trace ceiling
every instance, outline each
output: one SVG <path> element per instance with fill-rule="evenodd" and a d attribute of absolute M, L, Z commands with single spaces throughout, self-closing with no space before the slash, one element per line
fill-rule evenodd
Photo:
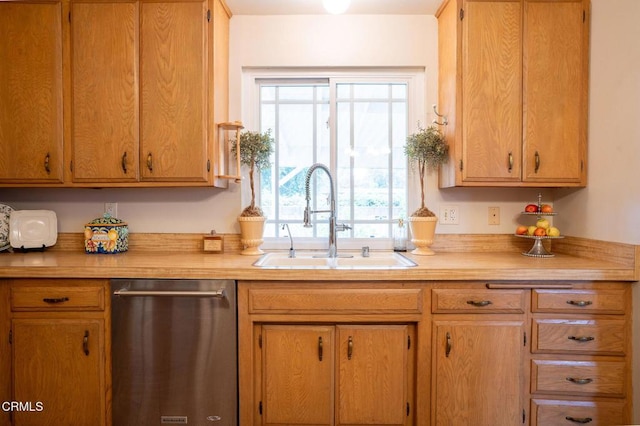
<path fill-rule="evenodd" d="M 327 14 L 322 5 L 322 0 L 226 0 L 226 4 L 234 15 L 294 15 Z M 443 0 L 352 0 L 346 14 L 386 14 L 391 15 L 422 14 L 433 15 Z"/>

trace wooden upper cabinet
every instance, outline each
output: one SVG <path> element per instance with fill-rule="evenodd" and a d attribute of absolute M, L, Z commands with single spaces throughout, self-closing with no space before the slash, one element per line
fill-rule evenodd
<path fill-rule="evenodd" d="M 580 184 L 586 184 L 586 159 L 588 84 L 588 3 L 578 0 L 569 2 L 547 1 L 525 1 L 524 41 L 524 149 L 525 155 L 523 179 L 528 182 L 562 182 Z"/>
<path fill-rule="evenodd" d="M 135 182 L 138 177 L 138 62 L 137 58 L 138 32 L 138 5 L 134 2 L 72 2 L 71 7 L 72 119 L 72 169 L 74 182 Z"/>
<path fill-rule="evenodd" d="M 142 180 L 207 182 L 208 174 L 208 128 L 208 57 L 210 49 L 207 36 L 207 23 L 208 15 L 207 0 L 190 2 L 141 2 L 140 36 L 141 138 L 140 143 Z"/>
<path fill-rule="evenodd" d="M 450 162 L 440 169 L 440 186 L 543 186 L 554 187 L 586 185 L 587 108 L 589 4 L 588 0 L 449 0 L 444 2 L 437 14 L 439 23 L 439 93 L 438 110 L 448 118 L 448 124 L 441 127 L 450 145 Z"/>
<path fill-rule="evenodd" d="M 0 183 L 40 183 L 49 184 L 63 182 L 63 124 L 62 3 L 57 1 L 34 3 L 15 1 L 6 2 L 0 1 L 0 79 Z"/>
<path fill-rule="evenodd" d="M 228 43 L 228 24 L 230 16 L 224 4 L 217 0 L 146 1 L 71 0 L 71 84 L 72 182 L 81 186 L 205 186 L 215 184 L 213 166 L 217 152 L 214 147 L 216 134 L 214 120 L 227 121 L 228 73 L 213 74 L 214 63 L 220 68 L 228 66 L 228 47 L 213 49 L 215 43 Z M 220 94 L 224 107 L 218 101 L 214 88 L 224 90 Z M 221 27 L 214 31 L 214 20 Z"/>
<path fill-rule="evenodd" d="M 522 8 L 520 1 L 487 2 L 483 1 L 467 1 L 462 22 L 462 81 L 462 145 L 462 181 L 486 182 L 497 181 L 520 181 L 522 112 L 522 59 L 521 26 Z"/>

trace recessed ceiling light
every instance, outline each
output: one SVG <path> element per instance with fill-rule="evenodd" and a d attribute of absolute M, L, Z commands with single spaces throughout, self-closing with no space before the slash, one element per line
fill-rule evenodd
<path fill-rule="evenodd" d="M 323 6 L 329 13 L 334 14 L 341 14 L 345 12 L 348 8 L 350 4 L 350 0 L 323 0 Z"/>

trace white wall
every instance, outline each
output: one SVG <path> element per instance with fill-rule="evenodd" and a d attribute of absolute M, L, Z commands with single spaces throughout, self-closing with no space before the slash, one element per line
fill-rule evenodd
<path fill-rule="evenodd" d="M 640 244 L 640 50 L 637 45 L 640 38 L 640 2 L 636 0 L 592 0 L 592 11 L 589 136 L 588 187 L 578 191 L 563 190 L 557 191 L 556 198 L 557 209 L 564 214 L 558 217 L 558 222 L 569 235 L 634 244 Z"/>

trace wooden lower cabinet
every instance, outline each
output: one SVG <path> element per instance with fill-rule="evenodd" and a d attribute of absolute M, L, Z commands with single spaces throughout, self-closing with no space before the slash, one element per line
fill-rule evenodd
<path fill-rule="evenodd" d="M 107 280 L 24 279 L 20 280 L 8 280 L 10 307 L 10 335 L 12 400 L 29 404 L 28 409 L 11 410 L 12 426 L 37 426 L 58 425 L 91 426 L 110 425 L 108 406 L 110 398 L 110 366 L 109 285 Z"/>
<path fill-rule="evenodd" d="M 12 320 L 13 390 L 13 400 L 31 403 L 30 409 L 26 411 L 17 411 L 13 413 L 15 426 L 40 425 L 105 425 L 104 329 L 104 319 L 33 319 L 16 319 Z"/>
<path fill-rule="evenodd" d="M 524 320 L 515 321 L 497 320 L 445 320 L 441 321 L 436 319 L 434 323 L 433 400 L 434 412 L 433 425 L 522 425 L 525 405 L 523 391 L 524 377 L 524 344 L 525 324 Z"/>
<path fill-rule="evenodd" d="M 411 339 L 414 335 L 414 327 L 406 324 L 389 324 L 287 325 L 265 324 L 260 327 L 261 343 L 257 349 L 261 360 L 261 405 L 263 425 L 402 425 L 411 424 L 410 402 L 413 369 Z"/>
<path fill-rule="evenodd" d="M 569 289 L 532 289 L 531 396 L 531 426 L 546 426 L 586 424 L 592 426 L 601 425 L 622 425 L 631 423 L 631 376 L 631 285 L 624 283 L 573 284 Z"/>
<path fill-rule="evenodd" d="M 433 329 L 432 340 L 432 425 L 521 425 L 526 417 L 525 385 L 526 317 L 528 291 L 521 289 L 491 290 L 482 284 L 460 283 L 447 288 L 442 284 L 431 290 L 432 296 Z"/>

